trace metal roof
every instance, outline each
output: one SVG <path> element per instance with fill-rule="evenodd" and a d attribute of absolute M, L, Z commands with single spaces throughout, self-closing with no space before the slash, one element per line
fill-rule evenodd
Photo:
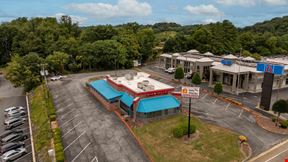
<path fill-rule="evenodd" d="M 129 107 L 131 107 L 133 103 L 134 98 L 128 94 L 126 93 L 124 93 L 120 99 L 123 103 Z"/>
<path fill-rule="evenodd" d="M 95 80 L 97 81 L 90 82 L 90 85 L 107 100 L 111 100 L 118 97 L 122 96 L 123 93 L 118 91 L 113 88 L 104 80 Z"/>
<path fill-rule="evenodd" d="M 138 104 L 138 107 L 137 112 L 144 113 L 148 113 L 163 110 L 176 108 L 180 107 L 180 103 L 174 96 L 168 95 L 164 95 L 166 96 L 160 96 L 148 98 L 141 99 Z"/>

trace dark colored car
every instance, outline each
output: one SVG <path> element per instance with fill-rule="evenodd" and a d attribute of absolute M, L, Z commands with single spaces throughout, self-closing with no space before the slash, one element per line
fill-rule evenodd
<path fill-rule="evenodd" d="M 23 135 L 24 131 L 23 129 L 15 129 L 13 130 L 7 130 L 3 132 L 0 136 L 1 139 L 4 138 L 9 135 L 14 133 L 19 134 L 17 133 L 22 133 Z"/>
<path fill-rule="evenodd" d="M 5 124 L 5 128 L 6 130 L 10 130 L 19 126 L 25 123 L 24 122 L 22 119 L 15 119 L 17 120 L 12 120 L 12 122 Z"/>
<path fill-rule="evenodd" d="M 2 139 L 1 140 L 1 145 L 4 145 L 12 142 L 16 142 L 23 141 L 28 138 L 28 135 L 26 134 L 22 134 L 18 133 L 20 134 L 13 134 L 15 133 L 11 134 L 6 137 Z"/>
<path fill-rule="evenodd" d="M 1 154 L 5 154 L 4 153 L 9 151 L 12 150 L 22 147 L 26 147 L 25 146 L 24 142 L 14 142 L 16 143 L 13 142 L 11 143 L 6 144 L 2 146 L 1 145 L 0 152 Z"/>

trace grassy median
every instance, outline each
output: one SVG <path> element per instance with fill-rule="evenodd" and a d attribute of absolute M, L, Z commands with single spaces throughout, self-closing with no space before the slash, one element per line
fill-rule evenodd
<path fill-rule="evenodd" d="M 177 115 L 163 120 L 155 121 L 141 127 L 134 129 L 135 133 L 140 139 L 155 162 L 170 162 L 175 161 L 188 162 L 211 161 L 215 162 L 232 161 L 241 161 L 244 157 L 239 148 L 238 141 L 237 143 L 238 135 L 226 129 L 204 123 L 193 117 L 191 121 L 193 125 L 195 125 L 199 133 L 199 137 L 189 141 L 185 141 L 181 139 L 174 138 L 171 130 L 176 127 L 180 124 L 187 123 L 187 118 L 181 115 Z"/>

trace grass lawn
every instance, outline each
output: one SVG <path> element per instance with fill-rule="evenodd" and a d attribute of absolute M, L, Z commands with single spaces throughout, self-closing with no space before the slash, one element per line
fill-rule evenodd
<path fill-rule="evenodd" d="M 42 87 L 44 86 L 38 86 L 33 92 L 30 98 L 30 107 L 32 126 L 33 130 L 34 142 L 36 154 L 40 161 L 49 161 L 48 150 L 51 146 L 51 141 L 52 137 L 49 119 L 48 114 L 48 108 L 53 105 L 52 98 L 50 97 L 48 101 L 49 102 L 46 102 L 45 95 L 46 89 Z"/>
<path fill-rule="evenodd" d="M 182 123 L 187 123 L 188 118 L 181 115 L 177 115 L 163 120 L 155 121 L 138 128 L 134 128 L 134 131 L 146 148 L 149 154 L 151 155 L 155 162 L 203 162 L 208 161 L 219 162 L 240 161 L 244 159 L 244 155 L 240 151 L 238 143 L 238 135 L 226 129 L 204 123 L 196 118 L 191 118 L 191 123 L 196 126 L 196 127 L 199 132 L 199 138 L 197 138 L 188 142 L 181 139 L 174 138 L 172 132 L 171 132 L 173 128 Z"/>

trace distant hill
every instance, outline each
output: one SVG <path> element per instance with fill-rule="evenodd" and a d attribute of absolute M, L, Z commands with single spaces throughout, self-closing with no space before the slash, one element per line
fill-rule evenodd
<path fill-rule="evenodd" d="M 249 31 L 259 33 L 270 32 L 278 36 L 283 35 L 288 33 L 288 16 L 283 16 L 285 17 L 277 17 L 270 20 L 265 21 L 263 22 L 257 23 L 251 26 L 244 27 L 242 30 L 245 31 Z"/>

